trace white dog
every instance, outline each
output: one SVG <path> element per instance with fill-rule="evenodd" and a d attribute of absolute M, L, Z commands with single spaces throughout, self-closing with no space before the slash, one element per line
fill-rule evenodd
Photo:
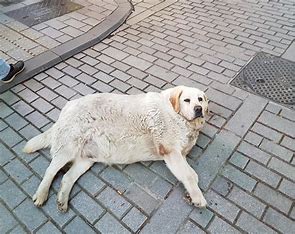
<path fill-rule="evenodd" d="M 62 110 L 58 120 L 50 129 L 30 140 L 24 148 L 24 152 L 31 153 L 43 148 L 51 147 L 52 160 L 33 198 L 34 204 L 40 206 L 47 200 L 49 189 L 53 179 L 60 169 L 70 162 L 72 166 L 63 177 L 60 190 L 57 197 L 58 210 L 66 211 L 68 207 L 69 194 L 76 180 L 96 162 L 108 164 L 128 164 L 140 161 L 157 160 L 164 160 L 167 166 L 177 179 L 183 183 L 189 194 L 193 203 L 199 207 L 204 207 L 207 203 L 198 185 L 198 176 L 186 161 L 186 156 L 195 144 L 200 130 L 205 121 L 204 117 L 208 110 L 208 100 L 204 93 L 198 89 L 183 86 L 179 86 L 156 93 L 152 92 L 136 95 L 122 95 L 107 93 L 88 95 L 84 97 L 68 102 Z"/>

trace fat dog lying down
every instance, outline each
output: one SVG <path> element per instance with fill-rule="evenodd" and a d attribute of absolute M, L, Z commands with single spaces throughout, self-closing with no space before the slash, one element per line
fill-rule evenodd
<path fill-rule="evenodd" d="M 156 93 L 152 92 L 136 95 L 122 95 L 106 93 L 90 95 L 68 102 L 62 110 L 58 120 L 49 130 L 31 139 L 24 148 L 24 152 L 31 153 L 43 148 L 51 147 L 52 160 L 33 198 L 34 204 L 39 207 L 47 200 L 49 189 L 53 179 L 60 169 L 70 162 L 72 166 L 63 177 L 60 190 L 57 197 L 58 210 L 66 211 L 68 207 L 69 194 L 76 180 L 96 162 L 101 162 L 107 164 L 128 164 L 140 161 L 157 160 L 164 160 L 167 166 L 177 179 L 183 183 L 189 194 L 193 203 L 200 208 L 206 206 L 206 201 L 198 185 L 198 175 L 188 164 L 185 157 L 195 144 L 200 130 L 205 122 L 204 116 L 208 110 L 208 100 L 204 93 L 198 89 L 183 86 L 179 86 Z"/>

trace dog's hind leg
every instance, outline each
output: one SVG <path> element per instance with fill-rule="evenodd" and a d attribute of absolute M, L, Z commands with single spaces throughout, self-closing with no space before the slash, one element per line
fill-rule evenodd
<path fill-rule="evenodd" d="M 58 191 L 57 201 L 58 209 L 63 212 L 66 212 L 68 208 L 68 202 L 70 193 L 72 188 L 74 184 L 80 176 L 84 174 L 93 164 L 94 162 L 87 159 L 77 158 L 74 162 L 72 166 L 64 176 L 61 183 L 61 187 L 59 193 Z"/>
<path fill-rule="evenodd" d="M 62 154 L 59 152 L 58 154 L 54 155 L 52 160 L 49 166 L 46 170 L 44 177 L 39 186 L 36 192 L 33 197 L 34 204 L 37 206 L 42 206 L 43 204 L 47 199 L 50 186 L 52 182 L 52 181 L 59 170 L 74 158 L 67 157 L 67 155 Z"/>

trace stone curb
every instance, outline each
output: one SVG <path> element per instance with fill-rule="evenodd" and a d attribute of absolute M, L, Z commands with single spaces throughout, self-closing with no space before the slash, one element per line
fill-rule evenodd
<path fill-rule="evenodd" d="M 0 94 L 6 91 L 12 87 L 22 82 L 55 65 L 88 48 L 96 44 L 104 39 L 124 23 L 133 10 L 133 6 L 129 0 L 116 0 L 118 7 L 108 16 L 100 23 L 94 27 L 84 34 L 76 38 L 49 50 L 26 61 L 25 62 L 25 69 L 12 83 L 6 84 L 2 84 L 0 87 Z"/>

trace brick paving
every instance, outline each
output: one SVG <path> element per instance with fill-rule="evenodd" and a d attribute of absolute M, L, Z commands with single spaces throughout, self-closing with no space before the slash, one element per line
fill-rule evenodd
<path fill-rule="evenodd" d="M 147 1 L 134 1 L 135 11 L 124 25 L 107 39 L 21 84 L 1 94 L 0 113 L 0 232 L 73 233 L 139 233 L 294 233 L 295 226 L 295 159 L 294 155 L 295 133 L 295 112 L 283 106 L 233 87 L 228 84 L 235 74 L 258 50 L 281 56 L 294 38 L 295 30 L 293 26 L 295 22 L 293 1 L 243 1 L 237 0 L 203 1 Z M 70 209 L 65 215 L 57 210 L 55 202 L 62 174 L 61 172 L 54 182 L 47 203 L 40 209 L 33 206 L 31 199 L 51 159 L 47 149 L 31 155 L 24 155 L 21 150 L 27 140 L 50 127 L 57 118 L 65 102 L 90 93 L 101 92 L 126 93 L 131 94 L 150 91 L 156 91 L 180 84 L 198 87 L 209 95 L 211 115 L 196 145 L 187 159 L 199 175 L 201 187 L 209 204 L 207 209 L 199 209 L 189 205 L 184 199 L 184 189 L 168 170 L 162 162 L 149 162 L 109 167 L 101 164 L 95 164 L 76 184 L 71 194 Z"/>

